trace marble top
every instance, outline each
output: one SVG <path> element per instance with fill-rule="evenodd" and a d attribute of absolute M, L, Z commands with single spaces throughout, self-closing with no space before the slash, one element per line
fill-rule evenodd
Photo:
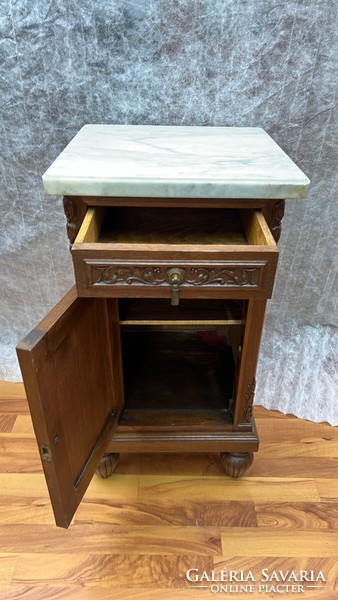
<path fill-rule="evenodd" d="M 43 176 L 44 189 L 49 194 L 98 196 L 200 198 L 302 198 L 306 196 L 309 180 L 304 174 L 262 128 L 161 126 L 87 124 L 80 130 Z"/>

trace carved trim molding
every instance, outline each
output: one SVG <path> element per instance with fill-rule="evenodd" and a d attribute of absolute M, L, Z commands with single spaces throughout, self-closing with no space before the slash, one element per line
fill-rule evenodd
<path fill-rule="evenodd" d="M 170 274 L 172 267 L 166 266 L 133 266 L 115 265 L 90 265 L 92 285 L 171 285 Z M 182 277 L 180 287 L 195 286 L 213 286 L 236 287 L 258 287 L 259 283 L 261 269 L 258 267 L 239 267 L 235 266 L 223 267 L 192 267 L 182 268 L 180 265 L 180 270 Z"/>
<path fill-rule="evenodd" d="M 250 423 L 251 419 L 252 419 L 253 407 L 254 397 L 255 395 L 256 381 L 254 377 L 252 381 L 248 386 L 247 389 L 248 390 L 244 395 L 243 419 L 244 424 L 245 423 Z"/>

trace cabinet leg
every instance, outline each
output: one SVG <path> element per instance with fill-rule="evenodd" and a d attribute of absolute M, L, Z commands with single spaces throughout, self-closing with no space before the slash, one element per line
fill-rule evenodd
<path fill-rule="evenodd" d="M 245 472 L 251 465 L 253 461 L 254 457 L 253 453 L 249 452 L 243 453 L 227 453 L 220 453 L 223 468 L 226 473 L 230 476 L 234 478 L 238 478 L 242 476 Z"/>
<path fill-rule="evenodd" d="M 104 479 L 109 478 L 114 472 L 118 464 L 119 460 L 119 453 L 110 453 L 104 455 L 101 460 L 96 470 L 96 474 L 100 477 Z"/>

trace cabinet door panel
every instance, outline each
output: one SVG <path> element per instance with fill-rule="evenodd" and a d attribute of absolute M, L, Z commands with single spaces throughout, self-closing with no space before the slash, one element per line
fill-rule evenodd
<path fill-rule="evenodd" d="M 123 402 L 121 359 L 118 344 L 111 339 L 118 326 L 117 304 L 103 299 L 79 299 L 74 287 L 47 316 L 19 345 L 17 350 L 36 436 L 57 525 L 67 528 L 95 471 L 97 464 L 109 441 L 110 436 L 116 425 Z"/>

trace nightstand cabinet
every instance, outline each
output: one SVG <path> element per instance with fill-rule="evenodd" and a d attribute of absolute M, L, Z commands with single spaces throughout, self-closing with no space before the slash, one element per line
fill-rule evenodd
<path fill-rule="evenodd" d="M 101 125 L 84 127 L 43 177 L 46 191 L 63 195 L 76 284 L 43 321 L 18 345 L 18 354 L 41 457 L 57 524 L 67 528 L 95 470 L 104 478 L 113 473 L 120 453 L 204 452 L 219 453 L 226 473 L 239 478 L 251 464 L 259 443 L 252 411 L 255 388 L 255 376 L 266 304 L 272 293 L 278 257 L 277 245 L 284 208 L 283 191 L 294 197 L 303 197 L 309 181 L 263 130 L 216 128 L 184 128 Z"/>

